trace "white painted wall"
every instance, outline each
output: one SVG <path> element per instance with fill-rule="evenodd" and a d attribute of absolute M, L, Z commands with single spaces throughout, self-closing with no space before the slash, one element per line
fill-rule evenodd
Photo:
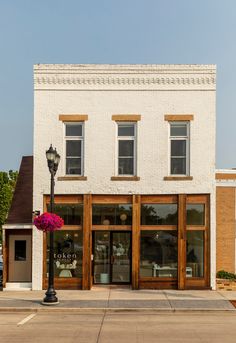
<path fill-rule="evenodd" d="M 64 176 L 63 124 L 59 119 L 59 114 L 87 114 L 89 119 L 85 123 L 85 174 L 87 181 L 56 181 L 55 193 L 62 194 L 154 194 L 211 193 L 211 262 L 212 284 L 214 288 L 215 272 L 215 66 L 209 65 L 128 65 L 124 66 L 104 65 L 36 65 L 34 69 L 35 83 L 34 99 L 35 103 L 34 118 L 34 197 L 33 206 L 34 210 L 43 210 L 43 194 L 50 192 L 50 182 L 45 153 L 51 143 L 56 147 L 61 157 L 61 162 L 56 176 Z M 115 181 L 110 181 L 111 176 L 116 176 L 115 165 L 116 124 L 111 118 L 113 114 L 141 114 L 141 120 L 138 124 L 137 153 L 137 176 L 141 177 L 139 182 Z M 169 157 L 168 152 L 168 123 L 164 119 L 164 114 L 194 114 L 194 119 L 190 124 L 190 175 L 194 177 L 192 181 L 163 181 L 164 176 L 168 176 Z M 33 239 L 33 289 L 40 289 L 42 284 L 42 236 L 34 230 Z"/>

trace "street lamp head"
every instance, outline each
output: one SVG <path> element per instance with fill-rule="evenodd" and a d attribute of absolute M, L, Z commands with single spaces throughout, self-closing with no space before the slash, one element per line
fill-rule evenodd
<path fill-rule="evenodd" d="M 55 148 L 56 153 L 54 162 L 58 167 L 60 160 L 60 156 L 57 152 Z"/>
<path fill-rule="evenodd" d="M 57 171 L 60 160 L 60 156 L 57 152 L 55 148 L 56 156 L 55 154 L 54 167 L 54 171 L 56 174 L 56 170 Z"/>
<path fill-rule="evenodd" d="M 48 162 L 55 162 L 55 158 L 57 153 L 56 150 L 53 149 L 52 145 L 51 143 L 50 147 L 46 152 L 46 157 Z"/>

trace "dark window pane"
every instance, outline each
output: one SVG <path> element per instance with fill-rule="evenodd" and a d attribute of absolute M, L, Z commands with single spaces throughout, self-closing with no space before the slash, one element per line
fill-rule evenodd
<path fill-rule="evenodd" d="M 204 231 L 187 231 L 186 253 L 187 259 L 186 257 L 187 262 L 186 267 L 186 277 L 204 277 Z"/>
<path fill-rule="evenodd" d="M 67 141 L 66 142 L 66 156 L 69 157 L 81 157 L 81 141 L 79 140 L 74 141 L 70 140 L 69 140 Z"/>
<path fill-rule="evenodd" d="M 131 225 L 132 223 L 132 206 L 130 205 L 108 204 L 110 205 L 102 204 L 97 204 L 92 206 L 92 223 L 95 225 Z"/>
<path fill-rule="evenodd" d="M 66 174 L 72 174 L 81 175 L 81 158 L 67 158 L 66 161 Z"/>
<path fill-rule="evenodd" d="M 82 257 L 83 251 L 82 234 L 82 230 L 77 231 L 67 230 L 60 231 L 54 231 L 54 269 L 55 277 L 62 277 L 66 278 L 77 277 L 82 277 Z M 47 277 L 48 275 L 49 248 L 49 234 L 47 234 Z"/>
<path fill-rule="evenodd" d="M 134 151 L 134 141 L 128 140 L 120 140 L 119 143 L 119 157 L 129 156 L 133 157 Z"/>
<path fill-rule="evenodd" d="M 186 158 L 171 158 L 171 174 L 184 174 L 185 176 L 186 172 Z"/>
<path fill-rule="evenodd" d="M 187 136 L 187 124 L 183 124 L 179 123 L 181 124 L 171 124 L 171 133 L 170 131 L 171 136 Z"/>
<path fill-rule="evenodd" d="M 66 136 L 82 136 L 82 124 L 78 124 L 74 125 L 70 124 L 66 124 Z"/>
<path fill-rule="evenodd" d="M 15 261 L 26 261 L 26 240 L 15 240 Z"/>
<path fill-rule="evenodd" d="M 169 277 L 176 278 L 177 276 L 178 244 L 177 235 L 177 231 L 163 231 L 160 230 L 156 231 L 141 231 L 140 262 L 140 277 Z"/>
<path fill-rule="evenodd" d="M 55 204 L 54 207 L 54 213 L 58 215 L 62 218 L 63 218 L 65 226 L 66 225 L 82 225 L 83 211 L 83 205 L 81 204 Z M 50 207 L 48 203 L 47 208 L 48 210 L 48 212 Z"/>
<path fill-rule="evenodd" d="M 132 124 L 130 125 L 118 125 L 118 136 L 134 136 L 134 125 Z"/>
<path fill-rule="evenodd" d="M 119 158 L 118 174 L 121 175 L 134 175 L 134 173 L 133 158 Z"/>
<path fill-rule="evenodd" d="M 181 157 L 185 157 L 186 155 L 186 141 L 184 140 L 171 140 L 171 157 L 176 157 L 180 156 Z"/>
<path fill-rule="evenodd" d="M 205 223 L 205 208 L 204 204 L 187 204 L 187 225 L 204 225 Z"/>
<path fill-rule="evenodd" d="M 141 224 L 144 225 L 177 225 L 178 221 L 178 217 L 177 204 L 142 204 L 141 207 Z"/>

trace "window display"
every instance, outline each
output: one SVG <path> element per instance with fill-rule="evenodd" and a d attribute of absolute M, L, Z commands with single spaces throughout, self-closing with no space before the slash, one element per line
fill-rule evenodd
<path fill-rule="evenodd" d="M 82 256 L 83 252 L 82 237 L 82 230 L 77 231 L 73 230 L 65 230 L 61 231 L 54 231 L 54 269 L 55 277 L 60 277 L 58 278 L 64 277 L 68 278 L 75 277 L 82 277 Z M 49 246 L 49 233 L 47 236 L 47 272 L 48 270 Z"/>
<path fill-rule="evenodd" d="M 167 277 L 176 278 L 177 276 L 178 247 L 177 231 L 161 230 L 154 231 L 141 231 L 140 272 L 140 277 Z"/>

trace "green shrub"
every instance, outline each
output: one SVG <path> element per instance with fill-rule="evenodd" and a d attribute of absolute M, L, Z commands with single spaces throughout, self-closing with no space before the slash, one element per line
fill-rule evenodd
<path fill-rule="evenodd" d="M 230 273 L 226 271 L 222 270 L 221 270 L 217 272 L 216 277 L 218 278 L 225 279 L 236 280 L 236 274 Z"/>

